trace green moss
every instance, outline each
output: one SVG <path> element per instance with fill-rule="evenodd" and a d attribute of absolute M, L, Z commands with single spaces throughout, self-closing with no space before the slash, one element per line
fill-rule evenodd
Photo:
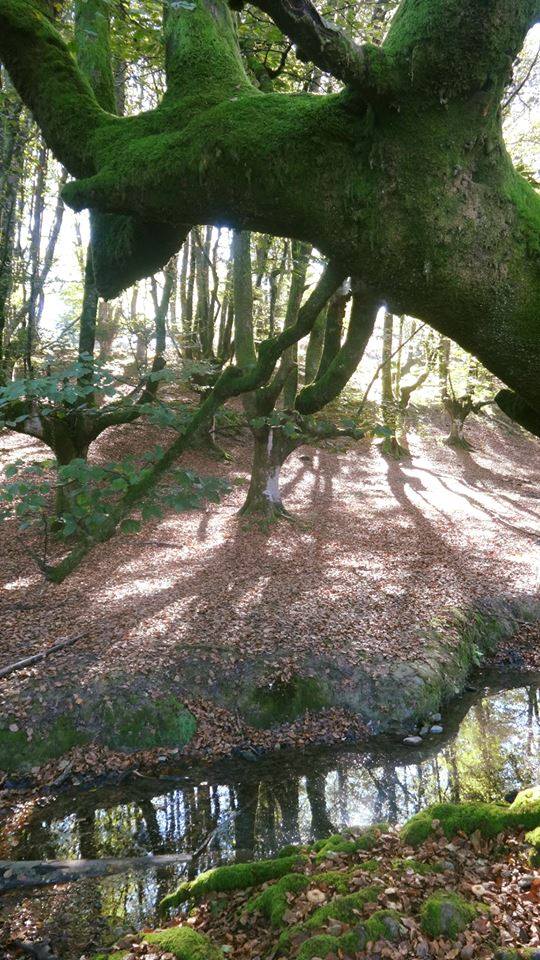
<path fill-rule="evenodd" d="M 361 930 L 351 931 L 339 937 L 327 935 L 320 935 L 311 938 L 303 944 L 297 956 L 299 960 L 313 960 L 313 958 L 325 958 L 330 954 L 334 956 L 354 954 L 359 950 L 363 949 L 366 940 Z"/>
<path fill-rule="evenodd" d="M 349 889 L 349 872 L 326 871 L 312 875 L 310 878 L 310 886 L 323 887 L 328 887 L 341 894 L 347 893 Z"/>
<path fill-rule="evenodd" d="M 328 920 L 332 919 L 349 924 L 357 924 L 360 920 L 363 909 L 366 903 L 376 902 L 378 896 L 383 887 L 373 885 L 351 894 L 337 897 L 328 903 L 316 909 L 310 917 L 302 923 L 291 927 L 284 931 L 279 939 L 278 944 L 279 949 L 286 950 L 295 936 L 302 933 L 315 932 L 324 926 Z"/>
<path fill-rule="evenodd" d="M 348 839 L 340 834 L 335 834 L 324 840 L 319 841 L 313 846 L 317 854 L 316 859 L 318 861 L 325 859 L 329 853 L 352 854 L 359 851 L 364 851 L 373 849 L 376 845 L 381 832 L 385 832 L 388 828 L 386 824 L 378 824 L 367 828 L 357 837 L 353 839 Z"/>
<path fill-rule="evenodd" d="M 509 165 L 509 169 L 506 190 L 506 195 L 516 209 L 517 219 L 521 229 L 524 242 L 532 256 L 540 255 L 540 198 L 537 191 Z"/>
<path fill-rule="evenodd" d="M 251 899 L 246 906 L 247 912 L 259 911 L 276 926 L 281 925 L 285 912 L 288 907 L 288 897 L 299 893 L 307 888 L 310 883 L 310 878 L 303 874 L 293 873 L 285 876 Z"/>
<path fill-rule="evenodd" d="M 293 844 L 289 844 L 280 849 L 277 855 L 278 858 L 287 857 L 297 854 L 306 850 L 306 848 L 302 846 Z"/>
<path fill-rule="evenodd" d="M 169 746 L 173 747 L 184 746 L 194 735 L 196 728 L 195 718 L 184 706 L 181 701 L 172 696 L 140 705 L 140 700 L 130 699 L 124 695 L 114 706 L 107 706 L 104 710 L 103 734 L 98 738 L 112 749 L 147 749 L 158 746 Z"/>
<path fill-rule="evenodd" d="M 210 893 L 247 889 L 253 886 L 284 877 L 303 862 L 306 858 L 296 855 L 295 856 L 237 864 L 215 868 L 199 875 L 196 879 L 182 883 L 174 893 L 170 894 L 161 901 L 161 908 L 166 909 L 180 904 L 188 900 L 198 900 Z"/>
<path fill-rule="evenodd" d="M 456 893 L 450 893 L 438 892 L 429 897 L 422 906 L 420 913 L 422 930 L 432 938 L 447 936 L 453 939 L 461 932 L 474 920 L 478 913 L 478 908 L 466 901 Z"/>
<path fill-rule="evenodd" d="M 377 911 L 366 921 L 365 928 L 368 941 L 389 940 L 395 942 L 399 941 L 404 935 L 405 929 L 401 921 L 401 914 L 394 910 L 387 909 Z"/>
<path fill-rule="evenodd" d="M 36 735 L 32 740 L 28 740 L 26 733 L 21 730 L 13 732 L 8 729 L 0 730 L 0 770 L 10 773 L 17 771 L 22 771 L 33 766 L 39 766 L 47 761 L 61 756 L 76 746 L 87 743 L 90 738 L 88 734 L 76 728 L 71 717 L 59 717 L 46 734 L 41 736 Z"/>
<path fill-rule="evenodd" d="M 532 866 L 540 866 L 540 826 L 527 832 L 525 836 L 526 841 L 531 844 L 532 849 L 529 854 L 529 860 Z"/>
<path fill-rule="evenodd" d="M 165 952 L 172 953 L 179 960 L 223 960 L 223 954 L 211 942 L 208 938 L 189 927 L 178 926 L 146 935 L 146 939 L 149 943 L 158 947 Z"/>
<path fill-rule="evenodd" d="M 271 685 L 257 688 L 253 694 L 250 701 L 244 707 L 244 711 L 249 720 L 258 727 L 265 728 L 278 724 L 294 721 L 309 711 L 318 711 L 329 705 L 331 699 L 318 679 L 295 676 L 286 682 L 276 682 Z"/>
<path fill-rule="evenodd" d="M 512 805 L 507 805 L 482 802 L 474 802 L 458 804 L 435 804 L 411 818 L 402 828 L 401 837 L 404 842 L 412 846 L 418 846 L 428 838 L 434 828 L 433 821 L 438 821 L 446 836 L 450 838 L 460 831 L 469 836 L 477 830 L 486 838 L 493 838 L 505 830 L 512 829 L 532 829 L 540 825 L 540 800 L 535 790 L 520 792 Z"/>
<path fill-rule="evenodd" d="M 196 730 L 196 720 L 179 700 L 172 696 L 140 706 L 140 699 L 124 694 L 113 704 L 94 704 L 92 708 L 83 709 L 81 717 L 74 714 L 60 717 L 41 735 L 29 740 L 24 731 L 0 730 L 0 769 L 10 773 L 25 770 L 66 754 L 75 746 L 83 745 L 93 740 L 115 750 L 136 750 L 157 747 L 180 747 L 189 742 Z M 97 713 L 100 725 L 95 722 Z"/>
<path fill-rule="evenodd" d="M 380 862 L 374 859 L 369 859 L 371 860 L 364 861 L 359 864 L 359 868 L 364 871 L 371 873 L 377 873 L 380 869 L 381 865 Z"/>
<path fill-rule="evenodd" d="M 411 870 L 418 874 L 423 876 L 435 873 L 440 873 L 444 872 L 444 867 L 439 863 L 428 863 L 409 858 L 397 859 L 392 862 L 392 867 L 396 872 L 401 873 Z"/>

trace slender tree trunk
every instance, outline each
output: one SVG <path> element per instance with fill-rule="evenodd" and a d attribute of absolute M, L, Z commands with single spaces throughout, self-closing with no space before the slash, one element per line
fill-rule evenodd
<path fill-rule="evenodd" d="M 450 362 L 451 352 L 451 342 L 448 338 L 441 336 L 439 340 L 438 354 L 439 394 L 442 403 L 448 395 L 448 382 Z"/>
<path fill-rule="evenodd" d="M 444 401 L 444 407 L 450 421 L 450 432 L 443 442 L 448 446 L 467 451 L 472 450 L 472 447 L 464 435 L 464 429 L 466 420 L 474 408 L 470 397 L 466 395 L 462 398 L 447 396 Z"/>
<path fill-rule="evenodd" d="M 306 350 L 304 383 L 309 384 L 315 379 L 320 365 L 323 350 L 327 315 L 327 311 L 323 311 L 317 319 L 312 329 Z"/>
<path fill-rule="evenodd" d="M 284 326 L 292 326 L 296 321 L 305 289 L 307 272 L 312 247 L 308 244 L 293 241 L 291 246 L 292 262 L 292 274 Z M 285 385 L 283 393 L 283 404 L 286 409 L 293 409 L 298 389 L 298 344 L 295 344 L 285 356 L 284 361 L 290 360 L 294 365 Z"/>
<path fill-rule="evenodd" d="M 34 345 L 37 334 L 40 266 L 40 255 L 44 208 L 45 204 L 45 193 L 47 158 L 47 149 L 42 140 L 38 154 L 36 183 L 34 193 L 34 200 L 30 247 L 30 286 L 26 324 L 26 340 L 24 358 L 25 371 L 28 375 L 32 375 L 33 369 L 33 355 Z"/>

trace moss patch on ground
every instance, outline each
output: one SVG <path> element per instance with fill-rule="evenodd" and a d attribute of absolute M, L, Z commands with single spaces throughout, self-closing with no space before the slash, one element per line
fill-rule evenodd
<path fill-rule="evenodd" d="M 0 770 L 9 773 L 40 765 L 51 759 L 57 758 L 68 752 L 75 746 L 79 746 L 88 742 L 90 738 L 88 734 L 77 728 L 70 717 L 60 717 L 44 735 L 37 735 L 30 741 L 25 731 L 20 730 L 14 731 L 7 729 L 0 730 Z"/>
<path fill-rule="evenodd" d="M 474 802 L 458 804 L 449 803 L 432 805 L 414 816 L 402 828 L 401 837 L 404 842 L 415 847 L 427 840 L 434 830 L 440 827 L 448 839 L 461 832 L 469 836 L 477 831 L 485 838 L 493 838 L 507 829 L 515 830 L 526 829 L 531 831 L 540 826 L 540 788 L 534 788 L 520 792 L 512 804 L 501 804 L 481 802 Z"/>
<path fill-rule="evenodd" d="M 312 677 L 304 677 L 297 675 L 286 681 L 277 681 L 269 685 L 257 687 L 242 706 L 246 717 L 254 726 L 264 729 L 277 725 L 297 720 L 309 711 L 317 712 L 331 705 L 332 698 L 322 682 Z"/>
<path fill-rule="evenodd" d="M 171 953 L 179 960 L 223 960 L 223 953 L 205 936 L 189 927 L 183 926 L 178 926 L 148 934 L 145 939 L 151 944 L 166 952 Z"/>
<path fill-rule="evenodd" d="M 160 907 L 165 910 L 189 900 L 198 900 L 209 893 L 248 889 L 259 884 L 283 877 L 292 872 L 295 867 L 299 867 L 305 858 L 298 855 L 294 855 L 290 857 L 283 857 L 272 860 L 255 861 L 214 868 L 202 874 L 194 880 L 185 882 L 178 887 L 176 891 L 163 899 Z"/>
<path fill-rule="evenodd" d="M 58 718 L 40 735 L 36 735 L 30 740 L 24 730 L 0 729 L 0 770 L 9 773 L 21 772 L 67 754 L 74 747 L 94 742 L 114 750 L 131 751 L 150 749 L 157 747 L 183 747 L 192 739 L 197 727 L 196 720 L 180 700 L 171 696 L 147 703 L 125 695 L 114 702 L 98 703 Z M 96 727 L 96 717 L 99 717 L 99 728 Z"/>

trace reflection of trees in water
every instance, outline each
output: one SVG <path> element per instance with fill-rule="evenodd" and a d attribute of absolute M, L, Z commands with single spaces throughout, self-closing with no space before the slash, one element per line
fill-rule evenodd
<path fill-rule="evenodd" d="M 259 781 L 253 768 L 242 782 L 187 784 L 156 794 L 151 784 L 131 789 L 133 798 L 119 802 L 114 793 L 96 790 L 77 801 L 76 814 L 69 812 L 69 800 L 65 801 L 63 817 L 54 816 L 54 807 L 37 808 L 31 823 L 26 826 L 18 850 L 19 858 L 46 858 L 132 856 L 147 850 L 153 853 L 194 852 L 208 839 L 207 848 L 190 869 L 192 873 L 215 862 L 247 856 L 273 854 L 282 844 L 322 836 L 344 825 L 381 821 L 400 822 L 430 803 L 441 800 L 498 799 L 512 786 L 532 782 L 537 779 L 539 750 L 540 706 L 538 687 L 533 685 L 478 701 L 469 709 L 456 737 L 435 754 L 404 765 L 409 753 L 378 755 L 359 754 L 315 755 L 296 767 L 281 762 L 276 772 L 267 768 Z M 436 740 L 426 742 L 426 751 L 437 749 Z"/>

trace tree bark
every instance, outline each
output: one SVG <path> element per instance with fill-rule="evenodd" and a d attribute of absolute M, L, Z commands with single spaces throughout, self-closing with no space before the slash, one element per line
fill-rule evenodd
<path fill-rule="evenodd" d="M 26 0 L 0 0 L 0 53 L 18 89 L 38 120 L 49 144 L 78 180 L 66 187 L 65 197 L 76 210 L 89 207 L 172 228 L 191 223 L 225 223 L 306 240 L 354 274 L 361 269 L 375 293 L 394 313 L 418 316 L 471 352 L 520 395 L 513 412 L 540 434 L 540 275 L 537 258 L 540 199 L 512 167 L 502 140 L 499 105 L 511 62 L 539 11 L 537 0 L 494 0 L 485 11 L 462 0 L 441 0 L 420 6 L 413 0 L 403 0 L 377 55 L 386 81 L 363 67 L 372 62 L 363 47 L 351 68 L 353 91 L 334 97 L 262 93 L 249 83 L 238 54 L 232 21 L 223 1 L 176 9 L 169 30 L 181 37 L 165 102 L 155 110 L 122 121 L 101 110 L 52 25 Z M 144 248 L 136 242 L 115 267 L 115 281 L 99 279 L 108 294 L 130 278 L 133 268 L 153 272 L 159 244 L 147 242 Z M 344 76 L 339 52 L 324 48 L 338 75 Z"/>
<path fill-rule="evenodd" d="M 288 516 L 282 501 L 280 486 L 281 469 L 286 459 L 298 444 L 286 437 L 279 427 L 265 427 L 253 431 L 254 445 L 250 483 L 246 500 L 240 511 L 241 516 L 253 516 L 262 522 L 268 522 Z"/>

